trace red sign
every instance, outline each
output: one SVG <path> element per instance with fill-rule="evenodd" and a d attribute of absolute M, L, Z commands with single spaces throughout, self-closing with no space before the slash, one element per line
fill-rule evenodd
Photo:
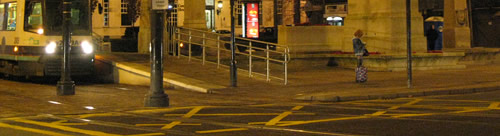
<path fill-rule="evenodd" d="M 247 3 L 246 6 L 246 33 L 247 37 L 252 38 L 258 38 L 259 36 L 259 4 L 257 3 Z"/>

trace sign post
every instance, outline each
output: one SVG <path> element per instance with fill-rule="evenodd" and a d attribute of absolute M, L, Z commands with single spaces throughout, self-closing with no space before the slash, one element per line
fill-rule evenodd
<path fill-rule="evenodd" d="M 150 107 L 169 107 L 169 99 L 168 94 L 164 93 L 163 84 L 163 40 L 163 32 L 165 20 L 164 11 L 168 9 L 168 0 L 151 0 L 151 8 L 150 15 L 151 21 L 150 19 L 151 31 L 151 52 L 150 56 L 151 68 L 151 79 L 150 92 L 146 95 L 145 102 L 145 106 Z"/>
<path fill-rule="evenodd" d="M 243 7 L 243 17 L 244 19 L 242 21 L 244 24 L 242 28 L 243 28 L 243 37 L 252 38 L 259 38 L 259 3 L 255 2 L 247 2 L 249 3 L 245 3 Z"/>

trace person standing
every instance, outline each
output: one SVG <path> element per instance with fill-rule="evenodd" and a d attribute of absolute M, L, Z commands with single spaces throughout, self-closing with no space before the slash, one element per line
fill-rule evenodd
<path fill-rule="evenodd" d="M 353 45 L 354 53 L 357 59 L 356 78 L 356 82 L 359 83 L 365 82 L 367 79 L 366 74 L 367 70 L 364 66 L 363 68 L 363 56 L 365 55 L 365 51 L 367 55 L 366 47 L 366 43 L 364 42 L 360 39 L 364 34 L 361 30 L 357 30 L 354 34 L 355 38 L 354 36 L 353 41 L 352 39 Z"/>
<path fill-rule="evenodd" d="M 428 51 L 436 50 L 435 49 L 435 45 L 437 38 L 438 40 L 439 33 L 436 31 L 435 26 L 436 25 L 431 25 L 431 28 L 426 31 L 427 40 L 428 46 Z"/>
<path fill-rule="evenodd" d="M 354 34 L 355 37 L 354 37 L 352 41 L 353 41 L 353 46 L 355 55 L 357 58 L 357 67 L 361 67 L 363 63 L 362 61 L 364 52 L 366 49 L 366 43 L 364 42 L 360 39 L 364 34 L 361 30 L 357 30 Z"/>

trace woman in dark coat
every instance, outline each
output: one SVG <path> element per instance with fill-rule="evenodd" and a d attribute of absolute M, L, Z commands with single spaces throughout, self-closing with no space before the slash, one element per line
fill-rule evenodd
<path fill-rule="evenodd" d="M 362 59 L 363 61 L 363 55 L 366 48 L 366 43 L 364 42 L 360 39 L 364 34 L 361 30 L 357 30 L 354 34 L 355 38 L 353 38 L 353 45 L 355 56 L 357 57 L 358 63 L 357 67 L 361 67 L 363 64 Z"/>

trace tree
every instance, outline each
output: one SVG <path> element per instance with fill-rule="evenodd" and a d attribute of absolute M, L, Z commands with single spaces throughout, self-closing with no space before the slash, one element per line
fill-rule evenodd
<path fill-rule="evenodd" d="M 140 13 L 141 0 L 126 0 L 127 3 L 128 1 L 127 11 L 127 15 L 128 19 L 131 23 L 132 27 L 128 30 L 131 30 L 132 32 L 132 36 L 134 39 L 137 38 L 137 34 L 138 32 L 134 27 L 135 22 L 136 22 L 140 15 L 139 13 Z"/>
<path fill-rule="evenodd" d="M 132 26 L 133 28 L 134 24 L 139 17 L 140 16 L 139 11 L 140 13 L 141 0 L 127 0 L 128 4 L 127 10 L 128 12 L 128 19 L 132 22 Z"/>
<path fill-rule="evenodd" d="M 97 6 L 99 2 L 97 1 L 99 0 L 91 0 L 91 12 L 90 12 L 92 15 Z"/>

